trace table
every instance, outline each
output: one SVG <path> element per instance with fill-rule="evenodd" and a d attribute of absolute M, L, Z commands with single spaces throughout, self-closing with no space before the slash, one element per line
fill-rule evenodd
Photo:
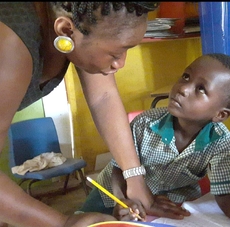
<path fill-rule="evenodd" d="M 177 227 L 229 227 L 230 225 L 230 219 L 226 216 L 224 214 L 216 202 L 214 196 L 209 193 L 208 193 L 196 200 L 188 202 L 185 202 L 182 206 L 186 209 L 190 211 L 191 215 L 192 216 L 186 217 L 182 220 L 177 220 L 166 218 L 158 218 L 153 220 L 152 222 L 155 223 L 169 224 L 174 225 Z"/>

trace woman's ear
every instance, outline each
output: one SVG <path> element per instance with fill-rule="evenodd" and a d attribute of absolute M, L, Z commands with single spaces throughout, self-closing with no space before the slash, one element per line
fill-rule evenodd
<path fill-rule="evenodd" d="M 70 37 L 72 34 L 74 29 L 74 25 L 72 20 L 68 17 L 61 16 L 63 17 L 59 17 L 55 20 L 54 25 L 54 29 L 55 31 L 58 36 L 66 36 Z"/>
<path fill-rule="evenodd" d="M 218 112 L 218 114 L 211 120 L 214 122 L 222 122 L 226 120 L 230 115 L 230 109 L 226 108 L 223 108 L 222 110 Z"/>

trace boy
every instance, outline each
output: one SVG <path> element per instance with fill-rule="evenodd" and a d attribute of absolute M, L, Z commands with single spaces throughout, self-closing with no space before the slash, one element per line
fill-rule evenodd
<path fill-rule="evenodd" d="M 141 164 L 145 167 L 146 173 L 145 180 L 155 199 L 156 212 L 148 215 L 164 217 L 167 213 L 170 205 L 170 200 L 174 204 L 176 216 L 171 218 L 182 218 L 189 215 L 189 212 L 183 210 L 180 206 L 175 206 L 187 200 L 191 200 L 201 197 L 201 192 L 198 181 L 204 177 L 207 173 L 208 168 L 210 167 L 210 173 L 209 177 L 211 184 L 211 193 L 215 195 L 216 201 L 226 216 L 230 217 L 230 132 L 222 122 L 228 118 L 230 113 L 230 56 L 222 54 L 209 54 L 200 57 L 187 67 L 178 82 L 173 86 L 169 96 L 169 103 L 167 108 L 156 108 L 145 111 L 136 117 L 131 123 L 131 127 L 137 153 L 140 159 Z M 98 176 L 98 182 L 131 207 L 139 212 L 142 217 L 146 215 L 142 206 L 138 203 L 126 199 L 126 185 L 121 171 L 113 159 Z M 81 211 L 99 211 L 103 212 L 107 211 L 111 213 L 115 205 L 113 201 L 104 194 L 93 189 L 82 208 Z M 127 220 L 133 218 L 128 209 L 121 209 L 117 204 L 114 214 L 118 219 Z M 94 207 L 90 208 L 94 200 Z M 98 202 L 95 202 L 97 196 Z"/>

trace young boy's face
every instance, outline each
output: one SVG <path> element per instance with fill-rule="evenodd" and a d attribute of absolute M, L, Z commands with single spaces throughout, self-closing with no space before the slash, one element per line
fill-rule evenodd
<path fill-rule="evenodd" d="M 186 68 L 182 76 L 173 87 L 171 91 L 169 96 L 169 100 L 168 109 L 171 114 L 176 117 L 191 121 L 199 122 L 202 124 L 207 123 L 214 120 L 213 119 L 216 115 L 220 114 L 220 111 L 226 108 L 230 86 L 230 70 L 223 66 L 222 63 L 217 60 L 207 56 L 202 56 L 196 60 Z"/>

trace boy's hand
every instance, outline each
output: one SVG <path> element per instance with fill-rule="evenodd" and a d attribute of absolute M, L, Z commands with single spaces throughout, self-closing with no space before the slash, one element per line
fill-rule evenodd
<path fill-rule="evenodd" d="M 123 208 L 121 205 L 117 204 L 116 205 L 114 208 L 113 212 L 113 216 L 119 220 L 126 221 L 138 221 L 138 219 L 135 214 L 138 214 L 141 218 L 145 219 L 146 215 L 145 211 L 143 207 L 139 201 L 135 201 L 127 199 L 121 199 L 129 208 Z M 131 212 L 131 210 L 132 210 L 134 213 Z M 130 207 L 132 209 L 130 210 Z"/>
<path fill-rule="evenodd" d="M 183 208 L 177 205 L 171 201 L 165 196 L 154 196 L 146 184 L 143 176 L 136 176 L 138 177 L 129 178 L 125 181 L 127 181 L 127 197 L 135 201 L 139 201 L 143 206 L 147 214 L 152 216 L 165 217 L 175 219 L 182 219 L 186 216 L 190 216 L 190 213 Z"/>
<path fill-rule="evenodd" d="M 151 207 L 147 210 L 146 209 L 147 214 L 154 216 L 165 217 L 175 219 L 182 219 L 186 216 L 190 216 L 190 212 L 186 210 L 182 207 L 181 206 L 174 203 L 165 196 L 161 195 L 155 195 L 154 198 L 154 202 Z"/>

